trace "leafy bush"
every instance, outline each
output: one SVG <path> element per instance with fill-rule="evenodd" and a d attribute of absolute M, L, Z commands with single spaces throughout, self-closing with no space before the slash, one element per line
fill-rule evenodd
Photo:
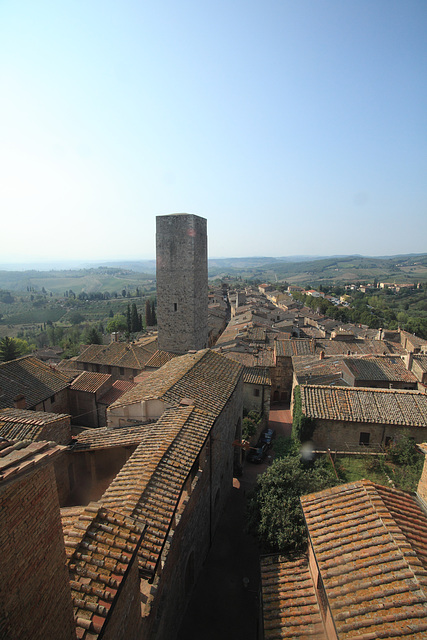
<path fill-rule="evenodd" d="M 256 433 L 260 422 L 262 418 L 261 414 L 255 411 L 250 411 L 248 415 L 243 419 L 242 424 L 242 438 L 246 440 L 250 440 Z"/>
<path fill-rule="evenodd" d="M 293 420 L 292 427 L 292 437 L 300 442 L 304 442 L 308 440 L 311 440 L 314 432 L 314 421 L 303 414 L 302 410 L 301 391 L 299 385 L 295 387 L 294 394 Z"/>
<path fill-rule="evenodd" d="M 390 444 L 387 454 L 387 458 L 396 464 L 401 465 L 414 465 L 422 455 L 416 445 L 414 440 L 406 433 L 404 433 L 397 439 Z"/>

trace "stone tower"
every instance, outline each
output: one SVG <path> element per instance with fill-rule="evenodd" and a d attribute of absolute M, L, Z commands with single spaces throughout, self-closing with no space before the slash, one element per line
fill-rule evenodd
<path fill-rule="evenodd" d="M 199 350 L 207 347 L 208 339 L 208 282 L 207 259 L 207 220 L 196 215 L 181 213 L 156 217 L 157 301 L 158 345 L 160 350 L 183 354 L 190 350 Z"/>

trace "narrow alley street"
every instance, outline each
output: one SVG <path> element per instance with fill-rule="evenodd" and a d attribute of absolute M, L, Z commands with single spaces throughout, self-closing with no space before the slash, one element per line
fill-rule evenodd
<path fill-rule="evenodd" d="M 268 459 L 260 464 L 244 463 L 242 476 L 234 479 L 232 489 L 213 541 L 212 547 L 198 580 L 178 634 L 178 640 L 254 640 L 258 639 L 260 581 L 259 552 L 255 539 L 244 532 L 246 501 L 248 495 L 255 485 L 257 476 L 265 471 L 272 460 Z M 277 435 L 290 436 L 291 422 L 289 407 L 281 405 L 271 407 L 269 427 L 275 429 Z"/>

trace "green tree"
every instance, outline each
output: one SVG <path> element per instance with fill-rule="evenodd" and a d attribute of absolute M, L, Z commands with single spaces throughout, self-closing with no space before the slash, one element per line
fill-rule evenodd
<path fill-rule="evenodd" d="M 296 386 L 294 392 L 294 403 L 293 414 L 292 433 L 292 437 L 298 441 L 303 442 L 311 440 L 314 430 L 314 421 L 303 414 L 302 409 L 301 391 L 299 386 Z"/>
<path fill-rule="evenodd" d="M 151 303 L 149 299 L 146 299 L 145 306 L 145 320 L 146 326 L 153 326 L 151 310 Z"/>
<path fill-rule="evenodd" d="M 73 311 L 68 314 L 68 318 L 67 318 L 73 325 L 77 325 L 83 322 L 84 322 L 85 318 L 84 317 L 80 312 L 76 311 Z"/>
<path fill-rule="evenodd" d="M 135 303 L 132 303 L 131 310 L 131 332 L 137 332 L 141 330 L 140 319 L 138 315 L 137 308 Z"/>
<path fill-rule="evenodd" d="M 128 303 L 127 308 L 126 316 L 127 328 L 127 332 L 130 333 L 132 329 L 131 328 L 131 313 L 130 306 Z"/>
<path fill-rule="evenodd" d="M 127 320 L 125 316 L 121 314 L 115 314 L 114 317 L 109 320 L 106 328 L 108 333 L 118 332 L 127 330 Z"/>
<path fill-rule="evenodd" d="M 24 354 L 30 351 L 28 344 L 25 340 L 10 338 L 7 336 L 0 340 L 0 361 L 6 362 L 15 359 Z"/>
<path fill-rule="evenodd" d="M 155 326 L 157 325 L 157 320 L 155 308 L 155 301 L 153 300 L 151 304 L 151 315 L 152 325 Z"/>
<path fill-rule="evenodd" d="M 255 411 L 251 411 L 244 419 L 243 417 L 242 426 L 242 438 L 246 440 L 250 440 L 257 432 L 258 425 L 261 419 L 261 415 Z"/>
<path fill-rule="evenodd" d="M 88 344 L 92 344 L 101 345 L 102 343 L 102 336 L 96 327 L 91 327 L 87 332 L 85 335 L 84 342 Z"/>
<path fill-rule="evenodd" d="M 321 460 L 307 466 L 296 455 L 277 460 L 259 477 L 254 493 L 248 502 L 247 519 L 247 525 L 249 532 L 256 536 L 263 552 L 270 553 L 277 552 L 286 553 L 306 550 L 307 542 L 305 525 L 300 500 L 302 495 L 321 490 L 335 485 L 337 481 L 329 466 Z"/>

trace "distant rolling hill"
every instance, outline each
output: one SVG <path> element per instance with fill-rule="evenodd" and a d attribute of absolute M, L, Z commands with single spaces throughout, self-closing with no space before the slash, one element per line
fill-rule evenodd
<path fill-rule="evenodd" d="M 427 253 L 386 257 L 366 257 L 358 255 L 348 256 L 316 257 L 299 256 L 281 257 L 213 258 L 209 260 L 209 277 L 212 279 L 229 277 L 274 282 L 285 281 L 295 284 L 311 283 L 311 284 L 358 281 L 388 281 L 400 283 L 427 281 Z M 44 287 L 48 292 L 59 293 L 71 288 L 74 292 L 120 291 L 124 288 L 149 285 L 151 290 L 155 275 L 155 260 L 144 261 L 115 261 L 83 269 L 29 270 L 25 271 L 7 270 L 0 271 L 0 289 L 14 291 L 26 291 L 28 287 L 34 287 L 37 292 Z"/>

